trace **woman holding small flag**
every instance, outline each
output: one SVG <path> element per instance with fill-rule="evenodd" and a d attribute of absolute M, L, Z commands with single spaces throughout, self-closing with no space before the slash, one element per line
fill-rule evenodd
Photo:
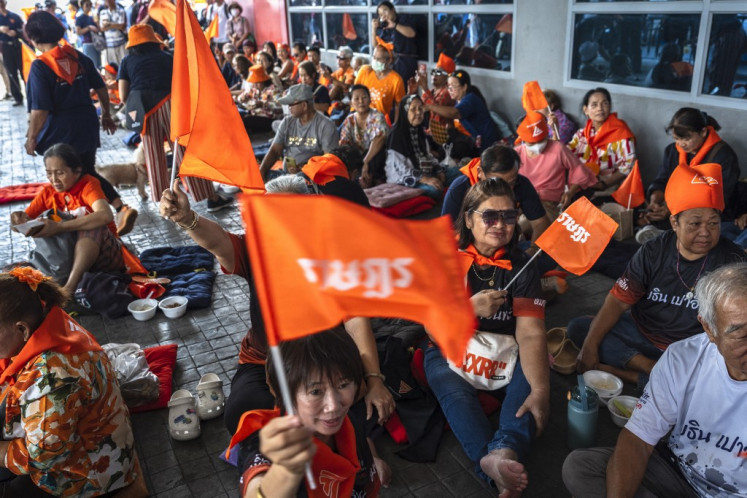
<path fill-rule="evenodd" d="M 521 461 L 525 459 L 535 436 L 542 432 L 549 416 L 549 366 L 547 356 L 544 317 L 545 302 L 541 297 L 538 270 L 516 246 L 515 228 L 518 216 L 513 192 L 509 184 L 496 177 L 479 182 L 472 187 L 465 198 L 458 222 L 459 248 L 475 314 L 479 319 L 480 341 L 498 341 L 514 351 L 512 368 L 510 360 L 500 376 L 492 366 L 488 374 L 480 373 L 492 359 L 479 357 L 471 340 L 462 368 L 449 364 L 437 346 L 429 342 L 425 354 L 425 370 L 428 381 L 442 408 L 448 422 L 468 457 L 474 462 L 479 476 L 496 484 L 504 497 L 519 495 L 527 487 L 528 477 Z M 478 390 L 487 390 L 492 394 L 505 393 L 498 430 L 493 429 L 478 400 Z M 509 380 L 497 389 L 491 380 L 505 378 Z M 474 377 L 482 375 L 491 379 L 486 383 L 477 383 Z M 516 280 L 508 290 L 506 285 L 518 274 Z M 528 262 L 529 267 L 519 273 Z"/>

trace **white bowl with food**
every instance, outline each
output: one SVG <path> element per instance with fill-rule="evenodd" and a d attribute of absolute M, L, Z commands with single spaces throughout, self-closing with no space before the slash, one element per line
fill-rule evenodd
<path fill-rule="evenodd" d="M 607 406 L 611 416 L 612 420 L 617 426 L 622 427 L 626 424 L 637 404 L 639 398 L 623 395 L 617 396 L 610 399 Z"/>
<path fill-rule="evenodd" d="M 178 318 L 184 315 L 187 309 L 188 299 L 182 296 L 171 296 L 160 301 L 158 306 L 168 318 Z"/>
<path fill-rule="evenodd" d="M 597 394 L 602 404 L 607 407 L 609 401 L 612 397 L 617 396 L 622 392 L 623 386 L 622 380 L 618 377 L 610 373 L 599 370 L 589 370 L 583 374 L 584 381 L 588 387 L 592 388 Z"/>
<path fill-rule="evenodd" d="M 146 321 L 154 317 L 156 313 L 158 305 L 158 301 L 154 299 L 139 299 L 131 302 L 128 306 L 128 310 L 136 320 L 142 321 Z"/>

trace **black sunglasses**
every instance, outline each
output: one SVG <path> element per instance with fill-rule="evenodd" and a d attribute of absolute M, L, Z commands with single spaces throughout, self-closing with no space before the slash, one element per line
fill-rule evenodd
<path fill-rule="evenodd" d="M 444 71 L 440 69 L 432 69 L 430 73 L 433 76 L 445 76 L 447 75 L 446 71 Z"/>
<path fill-rule="evenodd" d="M 347 60 L 348 58 L 349 57 L 339 56 L 339 54 L 336 58 L 338 59 L 336 60 Z"/>
<path fill-rule="evenodd" d="M 514 209 L 504 210 L 498 210 L 488 209 L 483 211 L 475 210 L 472 211 L 476 213 L 481 214 L 483 222 L 488 227 L 495 225 L 500 221 L 507 225 L 511 225 L 516 224 L 518 217 L 518 210 Z"/>

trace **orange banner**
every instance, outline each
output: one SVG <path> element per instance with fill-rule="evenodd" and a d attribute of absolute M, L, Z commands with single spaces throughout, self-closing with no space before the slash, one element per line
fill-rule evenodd
<path fill-rule="evenodd" d="M 348 40 L 357 40 L 358 36 L 351 18 L 350 14 L 344 13 L 342 20 L 342 33 L 344 38 Z"/>
<path fill-rule="evenodd" d="M 558 217 L 535 242 L 536 244 L 566 270 L 577 275 L 582 275 L 592 267 L 608 244 L 618 225 L 609 217 L 596 207 L 585 197 L 581 197 L 564 211 Z"/>
<path fill-rule="evenodd" d="M 475 318 L 460 267 L 451 221 L 446 217 L 425 221 L 394 220 L 333 196 L 293 195 L 278 195 L 268 196 L 242 195 L 241 200 L 247 246 L 270 345 L 308 335 L 327 329 L 350 317 L 399 317 L 422 323 L 446 356 L 457 364 L 461 364 L 467 344 L 474 332 Z"/>
<path fill-rule="evenodd" d="M 645 202 L 645 192 L 640 174 L 638 161 L 636 160 L 634 167 L 620 186 L 612 195 L 613 199 L 618 203 L 628 209 L 639 206 Z"/>
<path fill-rule="evenodd" d="M 264 186 L 250 140 L 227 87 L 193 12 L 184 0 L 178 0 L 171 101 L 171 139 L 186 147 L 179 171 L 181 175 L 198 177 L 247 189 L 264 190 Z"/>
<path fill-rule="evenodd" d="M 216 15 L 212 20 L 207 28 L 204 33 L 206 39 L 209 44 L 212 39 L 218 37 L 219 33 L 218 16 Z"/>
<path fill-rule="evenodd" d="M 522 106 L 526 112 L 533 111 L 543 110 L 548 108 L 548 103 L 544 95 L 538 82 L 536 81 L 529 81 L 523 86 L 522 101 Z"/>
<path fill-rule="evenodd" d="M 28 82 L 28 77 L 33 61 L 37 59 L 37 56 L 34 49 L 28 46 L 25 42 L 21 42 L 22 50 L 22 72 L 24 81 Z"/>
<path fill-rule="evenodd" d="M 150 17 L 159 23 L 163 25 L 166 30 L 171 36 L 175 36 L 176 28 L 176 6 L 169 0 L 151 0 L 148 10 Z"/>

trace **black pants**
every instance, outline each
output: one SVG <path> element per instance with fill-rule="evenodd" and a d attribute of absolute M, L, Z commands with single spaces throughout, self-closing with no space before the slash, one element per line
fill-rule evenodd
<path fill-rule="evenodd" d="M 22 79 L 22 54 L 20 42 L 15 41 L 13 42 L 6 42 L 2 43 L 2 48 L 3 64 L 6 70 L 10 83 L 10 90 L 13 97 L 16 102 L 23 102 L 23 96 L 21 91 L 20 82 Z"/>
<path fill-rule="evenodd" d="M 82 170 L 83 174 L 88 174 L 99 180 L 103 191 L 110 205 L 116 199 L 120 198 L 120 196 L 111 183 L 99 174 L 95 169 L 96 150 L 86 152 L 78 152 L 82 163 Z"/>
<path fill-rule="evenodd" d="M 275 405 L 275 399 L 270 392 L 266 379 L 265 365 L 247 363 L 239 365 L 231 383 L 231 391 L 226 403 L 224 415 L 224 421 L 230 434 L 234 434 L 240 419 L 244 412 L 259 409 L 272 409 Z"/>

